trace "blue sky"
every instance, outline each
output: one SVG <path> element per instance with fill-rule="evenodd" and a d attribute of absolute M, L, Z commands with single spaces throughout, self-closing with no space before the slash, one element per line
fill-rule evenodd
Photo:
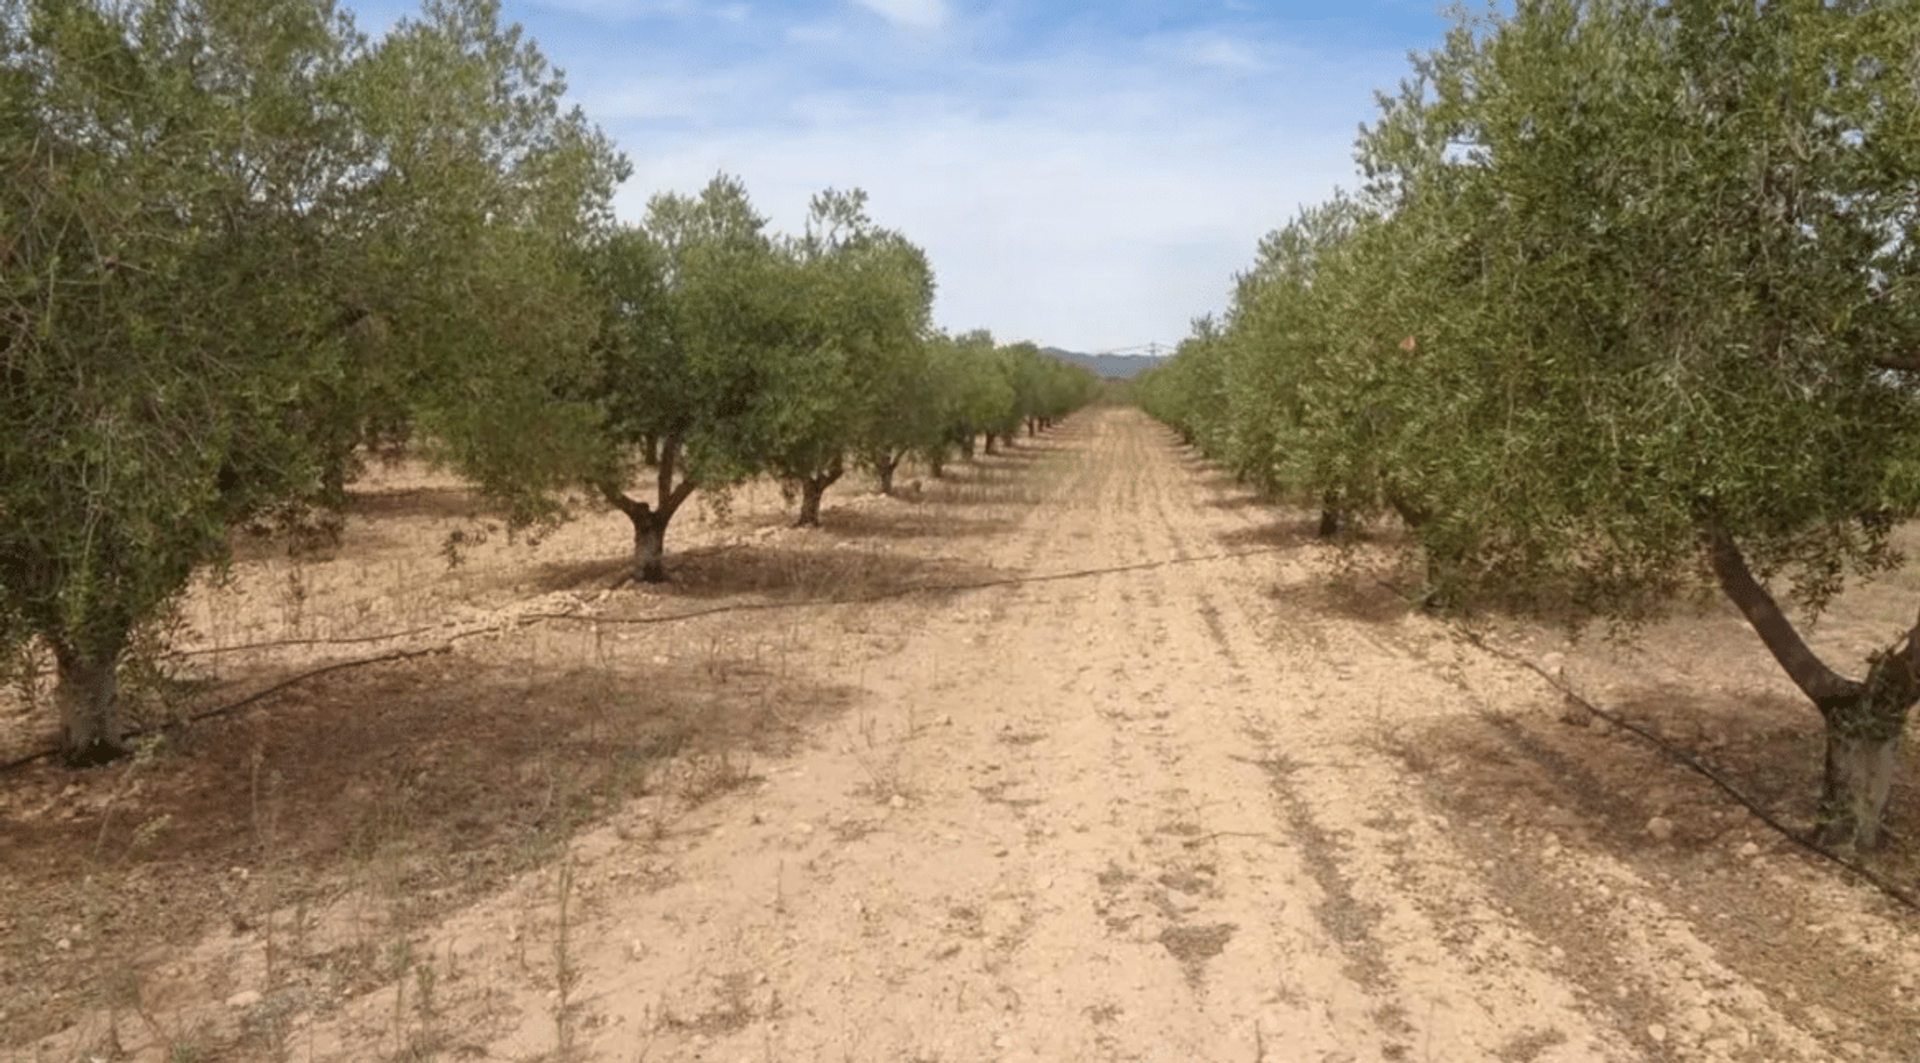
<path fill-rule="evenodd" d="M 524 24 L 551 62 L 565 70 L 574 98 L 631 158 L 635 172 L 616 201 L 622 217 L 638 220 L 654 192 L 696 190 L 717 172 L 737 173 L 777 228 L 801 225 L 809 196 L 823 187 L 865 188 L 873 217 L 926 248 L 938 276 L 937 325 L 956 331 L 984 326 L 1003 342 L 1023 339 L 1090 352 L 1177 344 L 1195 316 L 1223 309 L 1234 273 L 1250 266 L 1259 237 L 1353 178 L 1351 151 L 1356 126 L 1374 117 L 1373 89 L 1394 87 L 1408 71 L 1407 52 L 1437 46 L 1446 25 L 1438 0 L 1351 0 L 1345 3 L 1157 3 L 1133 0 L 1089 6 L 1022 0 L 504 0 L 504 18 Z M 395 6 L 379 0 L 347 0 L 367 30 L 383 30 Z"/>

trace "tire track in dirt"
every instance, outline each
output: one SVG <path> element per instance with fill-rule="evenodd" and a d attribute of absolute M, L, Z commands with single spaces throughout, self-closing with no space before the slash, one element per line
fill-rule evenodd
<path fill-rule="evenodd" d="M 1228 661 L 1247 661 L 1248 686 L 1257 693 L 1218 715 L 1217 727 L 1237 733 L 1250 745 L 1246 758 L 1264 771 L 1273 814 L 1300 858 L 1303 886 L 1316 922 L 1350 981 L 1367 989 L 1371 1000 L 1357 1029 L 1373 1034 L 1372 1050 L 1384 1058 L 1463 1058 L 1570 1044 L 1574 1058 L 1594 1058 L 1602 1043 L 1577 1017 L 1552 1029 L 1538 1025 L 1537 987 L 1518 987 L 1505 978 L 1477 978 L 1438 949 L 1418 945 L 1440 939 L 1441 929 L 1409 901 L 1433 890 L 1433 883 L 1407 880 L 1417 846 L 1443 865 L 1461 862 L 1416 809 L 1381 807 L 1380 796 L 1394 795 L 1397 769 L 1340 722 L 1354 711 L 1326 712 L 1350 700 L 1354 671 L 1322 629 L 1324 618 L 1282 617 L 1273 593 L 1242 564 L 1226 567 L 1226 578 L 1196 578 L 1195 607 Z M 1193 505 L 1185 517 L 1169 512 L 1171 534 L 1233 541 L 1284 536 L 1251 536 L 1271 519 L 1266 510 L 1233 505 Z M 1306 578 L 1307 570 L 1295 556 L 1281 555 L 1268 566 L 1281 586 Z M 1481 1013 L 1470 1023 L 1454 1021 L 1446 1011 L 1461 986 Z M 1364 636 L 1354 656 L 1389 656 L 1380 641 Z M 1555 985 L 1555 996 L 1571 1009 L 1572 998 Z M 1408 661 L 1374 666 L 1407 672 Z M 1367 787 L 1355 786 L 1356 776 L 1372 776 Z"/>

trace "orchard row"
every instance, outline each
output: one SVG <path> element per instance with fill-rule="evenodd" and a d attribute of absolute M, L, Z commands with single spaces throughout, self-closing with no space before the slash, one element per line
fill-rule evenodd
<path fill-rule="evenodd" d="M 885 482 L 907 453 L 937 466 L 950 451 L 1059 416 L 1089 399 L 1098 382 L 1023 345 L 1000 347 L 982 332 L 948 338 L 930 326 L 934 271 L 919 247 L 872 222 L 860 191 L 823 191 L 799 235 L 775 235 L 736 180 L 719 176 L 698 196 L 658 195 L 640 225 L 615 220 L 611 196 L 631 167 L 582 112 L 564 106 L 564 83 L 517 27 L 502 27 L 494 0 L 434 0 L 375 39 L 323 0 L 24 0 L 0 13 L 0 656 L 18 676 L 51 651 L 66 758 L 88 764 L 122 752 L 116 674 L 136 636 L 208 565 L 220 563 L 236 526 L 324 522 L 371 449 L 407 440 L 466 477 L 517 526 L 559 521 L 581 497 L 619 507 L 635 521 L 637 576 L 658 580 L 667 521 L 691 492 L 771 475 L 800 485 L 805 520 L 850 462 L 868 463 Z M 629 493 L 647 467 L 653 491 Z"/>
<path fill-rule="evenodd" d="M 1909 629 L 1850 678 L 1818 658 L 1767 586 L 1770 577 L 1813 614 L 1849 581 L 1896 565 L 1888 535 L 1920 502 L 1920 64 L 1920 5 L 1898 2 L 1520 0 L 1509 16 L 1461 20 L 1441 48 L 1423 56 L 1357 141 L 1362 190 L 1308 210 L 1264 240 L 1222 320 L 1202 319 L 1172 362 L 1138 386 L 1149 409 L 1254 484 L 1323 510 L 1323 530 L 1384 518 L 1401 521 L 1426 557 L 1430 603 L 1518 602 L 1563 618 L 1631 624 L 1655 614 L 1692 586 L 1729 596 L 1827 722 L 1828 750 L 1820 817 L 1835 837 L 1871 845 L 1878 831 L 1906 717 L 1920 695 L 1920 633 Z"/>

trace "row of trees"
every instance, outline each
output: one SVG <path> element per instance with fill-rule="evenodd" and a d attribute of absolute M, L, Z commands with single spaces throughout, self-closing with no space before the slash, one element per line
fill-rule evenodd
<path fill-rule="evenodd" d="M 609 204 L 629 165 L 580 111 L 563 106 L 564 84 L 517 27 L 500 26 L 496 0 L 434 0 L 376 40 L 323 0 L 27 0 L 0 10 L 0 656 L 26 669 L 41 646 L 54 657 L 66 759 L 88 764 L 121 752 L 116 671 L 132 640 L 246 524 L 307 525 L 339 504 L 369 445 L 408 437 L 429 445 L 521 526 L 563 519 L 584 491 L 634 518 L 638 576 L 657 580 L 666 522 L 694 488 L 772 474 L 800 485 L 805 520 L 851 459 L 889 472 L 906 451 L 937 459 L 955 439 L 1065 412 L 1075 402 L 1042 365 L 976 335 L 953 341 L 929 329 L 933 274 L 921 250 L 870 221 L 862 193 L 821 193 L 800 237 L 775 237 L 736 181 L 720 177 L 699 196 L 659 196 L 640 226 L 616 223 Z M 650 459 L 658 491 L 637 501 L 628 485 Z"/>
<path fill-rule="evenodd" d="M 1809 647 L 1770 585 L 1814 615 L 1848 582 L 1897 565 L 1888 535 L 1920 502 L 1920 122 L 1920 6 L 1874 0 L 1521 0 L 1510 17 L 1457 23 L 1442 48 L 1424 56 L 1357 143 L 1363 190 L 1308 210 L 1264 240 L 1222 320 L 1201 320 L 1174 360 L 1139 387 L 1148 408 L 1254 483 L 1323 509 L 1323 529 L 1393 514 L 1410 529 L 1427 557 L 1431 600 L 1460 606 L 1493 597 L 1629 625 L 1654 615 L 1690 587 L 1716 587 L 1732 600 L 1827 723 L 1822 818 L 1833 836 L 1870 846 L 1878 833 L 1906 717 L 1920 695 L 1920 629 L 1896 630 L 1858 678 L 1840 674 Z"/>
<path fill-rule="evenodd" d="M 591 348 L 598 370 L 584 394 L 601 414 L 581 457 L 562 457 L 547 481 L 528 480 L 528 461 L 507 449 L 480 467 L 502 474 L 479 481 L 533 516 L 580 483 L 631 518 L 635 533 L 634 579 L 664 580 L 664 535 L 675 512 L 700 486 L 721 491 L 752 476 L 775 476 L 799 494 L 799 525 L 817 524 L 824 492 L 854 464 L 865 465 L 889 492 L 900 461 L 914 455 L 939 468 L 950 448 L 971 449 L 976 435 L 1007 435 L 1025 421 L 1057 418 L 1090 400 L 1098 382 L 1023 343 L 999 348 L 985 331 L 952 338 L 929 328 L 934 278 L 923 253 L 898 233 L 876 227 L 866 213 L 864 193 L 827 191 L 815 197 L 802 235 L 784 240 L 770 233 L 739 181 L 722 175 L 696 196 L 657 195 L 641 224 L 615 227 L 587 251 L 603 317 Z M 651 466 L 652 491 L 637 499 L 627 489 L 644 466 Z"/>

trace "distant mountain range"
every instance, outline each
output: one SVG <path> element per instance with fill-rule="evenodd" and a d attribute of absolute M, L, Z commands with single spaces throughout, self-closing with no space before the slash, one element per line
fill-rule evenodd
<path fill-rule="evenodd" d="M 1041 352 L 1064 362 L 1088 368 L 1103 378 L 1129 379 L 1146 370 L 1158 366 L 1169 359 L 1162 357 L 1130 355 L 1098 354 L 1091 355 L 1052 347 L 1042 347 Z"/>

